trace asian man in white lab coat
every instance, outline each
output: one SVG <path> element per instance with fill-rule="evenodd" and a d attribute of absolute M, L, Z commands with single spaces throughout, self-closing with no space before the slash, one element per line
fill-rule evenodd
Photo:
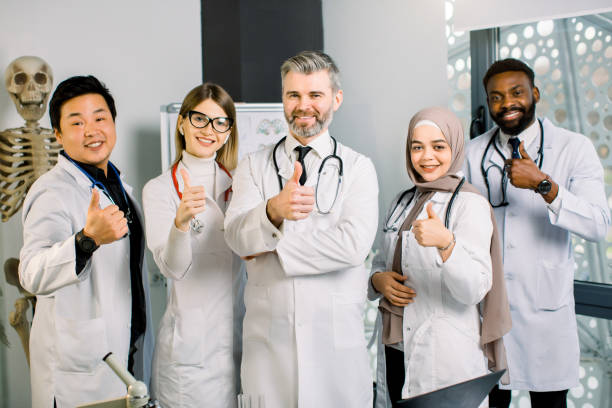
<path fill-rule="evenodd" d="M 33 184 L 26 197 L 23 207 L 24 242 L 20 255 L 19 277 L 23 288 L 38 296 L 30 340 L 32 405 L 36 408 L 71 407 L 100 400 L 126 396 L 126 386 L 101 359 L 111 351 L 123 365 L 138 378 L 148 384 L 153 343 L 147 275 L 144 263 L 144 237 L 140 210 L 131 195 L 131 188 L 123 183 L 116 167 L 108 160 L 116 141 L 114 100 L 106 87 L 93 76 L 76 76 L 59 83 L 50 101 L 51 124 L 63 149 L 56 165 Z"/>
<path fill-rule="evenodd" d="M 289 134 L 277 144 L 248 155 L 239 165 L 234 176 L 233 197 L 225 217 L 225 237 L 230 247 L 247 261 L 248 281 L 245 294 L 246 312 L 243 329 L 243 355 L 241 373 L 243 392 L 254 398 L 263 397 L 266 408 L 309 407 L 372 407 L 372 381 L 364 336 L 363 315 L 368 277 L 364 262 L 376 234 L 378 215 L 378 187 L 375 169 L 370 159 L 337 142 L 327 131 L 334 113 L 342 103 L 338 69 L 332 59 L 324 53 L 305 51 L 287 60 L 281 67 L 284 113 L 289 126 Z"/>
<path fill-rule="evenodd" d="M 571 233 L 593 242 L 604 238 L 610 221 L 604 186 L 602 166 L 591 141 L 584 136 L 553 125 L 549 120 L 535 118 L 535 107 L 541 95 L 534 83 L 534 73 L 526 64 L 513 58 L 496 62 L 490 67 L 483 80 L 491 116 L 498 126 L 473 140 L 467 146 L 466 173 L 469 181 L 488 197 L 494 208 L 498 226 L 502 234 L 504 269 L 513 327 L 504 338 L 511 383 L 494 390 L 490 397 L 491 407 L 509 407 L 512 390 L 529 390 L 532 407 L 566 407 L 567 390 L 578 384 L 580 354 L 573 294 L 574 262 L 572 254 Z"/>

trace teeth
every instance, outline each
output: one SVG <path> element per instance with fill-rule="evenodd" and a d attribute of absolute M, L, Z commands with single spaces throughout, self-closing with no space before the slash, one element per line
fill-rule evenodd
<path fill-rule="evenodd" d="M 196 138 L 201 142 L 209 144 L 213 144 L 215 142 L 207 139 L 201 138 L 200 138 Z"/>
<path fill-rule="evenodd" d="M 92 148 L 96 148 L 98 147 L 103 143 L 101 142 L 94 142 L 96 143 L 92 143 L 85 146 Z"/>

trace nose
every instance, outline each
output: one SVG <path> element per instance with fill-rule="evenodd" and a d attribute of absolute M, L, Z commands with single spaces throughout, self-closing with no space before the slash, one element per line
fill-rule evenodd
<path fill-rule="evenodd" d="M 310 108 L 311 104 L 310 98 L 304 97 L 302 98 L 300 98 L 297 105 L 298 110 L 302 111 L 306 111 Z"/>

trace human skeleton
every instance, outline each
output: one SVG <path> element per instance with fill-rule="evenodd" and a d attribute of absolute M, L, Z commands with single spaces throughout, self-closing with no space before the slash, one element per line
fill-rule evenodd
<path fill-rule="evenodd" d="M 51 67 L 42 58 L 31 56 L 24 56 L 16 59 L 5 70 L 5 82 L 6 88 L 18 112 L 26 121 L 25 126 L 0 131 L 0 217 L 4 223 L 21 208 L 27 191 L 37 178 L 52 168 L 57 162 L 57 156 L 62 147 L 56 140 L 54 133 L 51 129 L 41 128 L 38 122 L 46 112 L 47 102 L 52 89 L 53 77 Z M 17 331 L 29 364 L 29 339 L 30 325 L 26 313 L 31 303 L 34 309 L 36 298 L 22 288 L 18 279 L 18 259 L 10 258 L 4 264 L 6 281 L 17 288 L 23 296 L 15 301 L 15 310 L 9 314 L 9 324 Z M 0 339 L 4 344 L 9 345 L 3 327 L 0 324 Z"/>
<path fill-rule="evenodd" d="M 45 113 L 49 96 L 52 89 L 53 77 L 51 68 L 45 61 L 38 57 L 30 56 L 24 56 L 16 59 L 8 66 L 5 72 L 5 82 L 6 88 L 19 113 L 26 121 L 24 127 L 7 129 L 0 132 L 0 219 L 5 222 L 20 209 L 26 194 L 29 188 L 37 178 L 52 168 L 57 162 L 57 156 L 61 148 L 55 137 L 54 133 L 51 129 L 41 128 L 38 122 Z"/>

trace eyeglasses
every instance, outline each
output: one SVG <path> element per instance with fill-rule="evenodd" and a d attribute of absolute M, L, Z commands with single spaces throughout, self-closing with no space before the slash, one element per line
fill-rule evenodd
<path fill-rule="evenodd" d="M 234 120 L 228 117 L 224 117 L 210 118 L 206 114 L 193 110 L 188 112 L 189 122 L 196 128 L 205 128 L 210 123 L 215 131 L 222 133 L 229 131 L 232 127 Z"/>

